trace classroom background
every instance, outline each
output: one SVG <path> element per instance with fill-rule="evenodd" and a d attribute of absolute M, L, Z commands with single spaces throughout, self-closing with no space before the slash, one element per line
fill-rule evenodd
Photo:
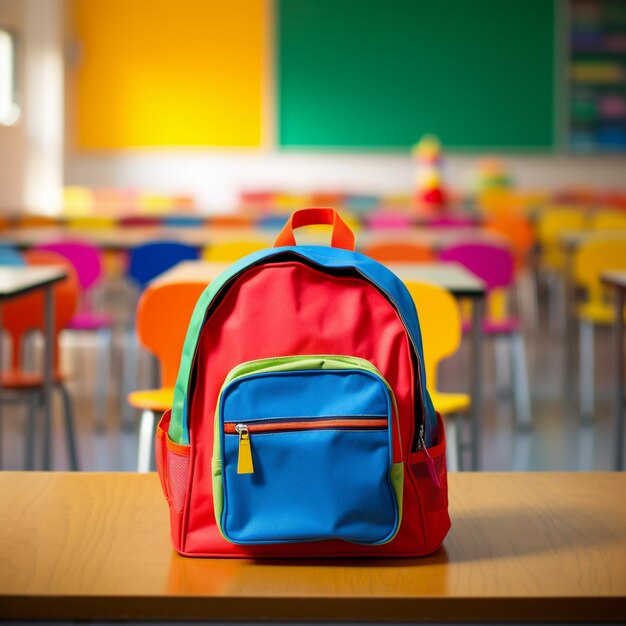
<path fill-rule="evenodd" d="M 235 0 L 231 2 L 131 0 L 0 0 L 0 244 L 6 259 L 45 264 L 37 253 L 60 254 L 75 267 L 79 284 L 57 340 L 67 394 L 55 400 L 48 453 L 44 433 L 29 420 L 28 406 L 10 402 L 3 410 L 2 467 L 112 470 L 149 469 L 155 416 L 170 403 L 173 366 L 165 360 L 158 324 L 141 319 L 157 287 L 191 276 L 177 261 L 225 263 L 272 241 L 292 210 L 308 206 L 335 206 L 355 232 L 359 249 L 385 263 L 400 264 L 408 282 L 423 278 L 450 292 L 456 301 L 454 346 L 432 346 L 432 378 L 459 450 L 449 461 L 453 469 L 520 470 L 619 470 L 624 438 L 615 418 L 615 395 L 623 384 L 613 354 L 615 285 L 601 284 L 601 271 L 624 270 L 626 233 L 626 6 L 617 0 L 533 0 L 418 3 L 407 0 Z M 7 336 L 2 354 L 5 370 L 40 371 L 44 357 L 41 340 L 27 341 L 19 364 L 10 358 L 16 349 Z M 452 249 L 463 242 L 497 248 L 480 261 L 463 259 Z M 480 283 L 450 281 L 438 263 L 463 265 Z M 582 257 L 588 235 L 605 254 L 598 262 Z M 146 245 L 180 243 L 180 249 L 159 248 L 150 261 L 139 258 Z M 72 257 L 67 243 L 81 243 L 91 256 Z M 65 428 L 68 404 L 73 404 L 74 439 Z M 324 244 L 327 231 L 313 229 L 303 236 Z M 484 319 L 475 318 L 483 334 L 471 334 L 472 315 L 482 307 Z M 496 266 L 510 269 L 495 278 L 487 270 Z M 206 284 L 216 266 L 196 278 Z M 10 314 L 2 319 L 8 335 L 12 333 Z M 448 406 L 452 391 L 464 397 Z M 197 292 L 184 294 L 193 305 Z"/>

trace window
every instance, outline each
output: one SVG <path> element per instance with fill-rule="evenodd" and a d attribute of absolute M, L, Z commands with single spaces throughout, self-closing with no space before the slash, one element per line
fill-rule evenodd
<path fill-rule="evenodd" d="M 20 114 L 20 108 L 16 100 L 16 50 L 15 37 L 9 32 L 0 28 L 0 124 L 5 125 L 13 125 L 18 121 Z"/>

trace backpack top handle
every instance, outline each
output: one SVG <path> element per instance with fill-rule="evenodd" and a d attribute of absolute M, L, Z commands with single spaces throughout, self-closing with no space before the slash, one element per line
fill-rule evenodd
<path fill-rule="evenodd" d="M 312 225 L 332 225 L 331 243 L 331 247 L 344 249 L 350 251 L 355 251 L 355 238 L 353 233 L 334 208 L 321 208 L 306 208 L 297 210 L 292 214 L 280 233 L 278 235 L 273 247 L 292 246 L 297 245 L 293 231 L 297 228 Z"/>

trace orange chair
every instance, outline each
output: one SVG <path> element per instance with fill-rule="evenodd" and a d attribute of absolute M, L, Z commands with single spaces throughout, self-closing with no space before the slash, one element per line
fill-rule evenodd
<path fill-rule="evenodd" d="M 207 284 L 196 282 L 190 283 L 168 283 L 151 285 L 142 293 L 138 305 L 136 320 L 137 333 L 140 343 L 157 358 L 160 366 L 161 387 L 157 389 L 135 391 L 129 394 L 128 399 L 131 406 L 142 411 L 139 432 L 138 457 L 138 471 L 147 472 L 150 468 L 156 422 L 155 415 L 172 407 L 174 389 L 187 328 L 197 301 Z M 177 306 L 172 306 L 173 301 Z"/>
<path fill-rule="evenodd" d="M 525 215 L 514 213 L 509 214 L 498 214 L 487 217 L 484 226 L 486 230 L 499 234 L 507 240 L 513 253 L 515 264 L 515 288 L 517 292 L 517 300 L 527 319 L 534 326 L 538 326 L 539 312 L 536 269 L 536 261 L 531 253 L 535 250 L 535 232 L 530 219 Z"/>
<path fill-rule="evenodd" d="M 26 372 L 22 368 L 22 356 L 23 342 L 28 332 L 35 331 L 45 332 L 44 295 L 40 292 L 34 292 L 9 301 L 2 306 L 2 316 L 3 326 L 11 339 L 12 349 L 10 369 L 0 375 L 0 387 L 21 394 L 27 394 L 30 407 L 26 440 L 25 464 L 28 470 L 34 468 L 34 452 L 36 409 L 41 402 L 44 383 L 43 374 Z M 78 470 L 78 465 L 71 402 L 68 392 L 63 383 L 64 377 L 60 370 L 59 339 L 60 331 L 65 328 L 74 315 L 78 301 L 78 279 L 72 265 L 64 257 L 49 251 L 32 250 L 23 254 L 28 265 L 62 265 L 67 273 L 67 278 L 54 286 L 55 317 L 53 351 L 53 386 L 61 392 L 64 405 L 65 423 L 70 465 L 71 469 Z M 44 468 L 49 464 L 49 448 L 51 424 L 46 422 L 44 432 Z"/>
<path fill-rule="evenodd" d="M 362 253 L 382 263 L 391 262 L 411 262 L 432 261 L 436 259 L 435 253 L 429 248 L 419 244 L 406 241 L 382 241 L 377 243 L 373 243 L 361 248 Z"/>

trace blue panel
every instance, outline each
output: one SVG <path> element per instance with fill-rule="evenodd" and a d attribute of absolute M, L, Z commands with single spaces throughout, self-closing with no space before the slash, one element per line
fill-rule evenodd
<path fill-rule="evenodd" d="M 334 538 L 359 543 L 381 543 L 393 537 L 399 522 L 398 506 L 390 478 L 392 459 L 391 401 L 387 388 L 381 380 L 372 374 L 358 370 L 320 370 L 310 371 L 279 372 L 246 376 L 233 382 L 224 389 L 220 406 L 220 421 L 224 504 L 221 527 L 224 534 L 231 542 L 247 544 L 321 540 Z M 293 417 L 306 426 L 308 417 L 341 417 L 377 416 L 385 419 L 387 427 L 379 430 L 338 429 L 284 431 L 266 433 L 250 432 L 250 443 L 254 465 L 254 474 L 237 474 L 239 436 L 223 434 L 223 422 L 258 424 L 261 419 Z"/>
<path fill-rule="evenodd" d="M 300 371 L 292 373 L 288 372 L 281 374 L 269 373 L 247 376 L 233 381 L 224 392 L 224 414 L 235 421 L 242 422 L 279 417 L 288 417 L 387 416 L 389 408 L 387 391 L 384 383 L 369 373 L 361 372 L 324 370 L 323 376 L 317 371 Z M 325 400 L 320 402 L 320 396 Z"/>

